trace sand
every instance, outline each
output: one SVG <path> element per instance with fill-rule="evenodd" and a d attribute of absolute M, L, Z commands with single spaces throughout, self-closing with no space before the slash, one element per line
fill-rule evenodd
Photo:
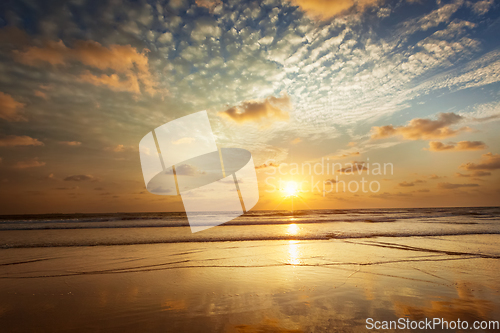
<path fill-rule="evenodd" d="M 499 235 L 463 235 L 432 237 L 381 237 L 344 240 L 340 239 L 315 241 L 259 241 L 159 244 L 116 246 L 62 247 L 3 249 L 0 264 L 0 325 L 2 332 L 329 332 L 366 332 L 366 319 L 383 320 L 438 318 L 469 321 L 500 320 Z"/>

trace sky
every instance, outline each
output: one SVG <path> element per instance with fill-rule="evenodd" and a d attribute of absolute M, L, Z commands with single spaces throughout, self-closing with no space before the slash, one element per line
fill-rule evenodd
<path fill-rule="evenodd" d="M 183 116 L 206 109 L 218 148 L 242 148 L 251 152 L 258 176 L 260 199 L 254 209 L 291 209 L 293 197 L 295 209 L 331 209 L 461 206 L 496 206 L 500 202 L 500 4 L 492 0 L 471 1 L 381 0 L 285 0 L 243 1 L 233 0 L 109 1 L 81 0 L 59 1 L 9 0 L 0 2 L 0 214 L 183 211 L 182 202 L 178 196 L 150 194 L 144 183 L 138 149 L 140 140 L 154 128 Z M 300 186 L 296 196 L 288 197 L 284 189 L 291 180 Z"/>

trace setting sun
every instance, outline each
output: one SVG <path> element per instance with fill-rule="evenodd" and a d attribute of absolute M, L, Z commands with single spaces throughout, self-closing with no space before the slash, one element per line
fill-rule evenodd
<path fill-rule="evenodd" d="M 296 182 L 294 181 L 289 181 L 286 185 L 283 190 L 286 194 L 287 197 L 290 197 L 297 196 L 298 192 L 298 186 Z"/>

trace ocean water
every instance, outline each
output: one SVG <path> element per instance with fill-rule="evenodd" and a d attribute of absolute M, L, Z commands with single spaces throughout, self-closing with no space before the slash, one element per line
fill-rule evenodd
<path fill-rule="evenodd" d="M 101 214 L 65 214 L 0 216 L 0 248 L 120 245 L 196 242 L 250 241 L 275 240 L 318 240 L 384 237 L 444 236 L 455 235 L 500 234 L 500 207 L 481 207 L 477 208 L 429 208 L 407 209 L 362 209 L 340 210 L 276 211 L 251 211 L 236 219 L 218 226 L 192 235 L 185 213 L 123 213 Z M 211 214 L 200 213 L 209 219 Z"/>

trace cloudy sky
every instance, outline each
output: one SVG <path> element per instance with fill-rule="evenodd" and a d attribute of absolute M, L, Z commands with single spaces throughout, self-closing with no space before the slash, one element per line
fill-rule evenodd
<path fill-rule="evenodd" d="M 179 197 L 152 195 L 145 189 L 137 145 L 143 136 L 164 123 L 201 110 L 207 110 L 218 147 L 243 147 L 252 153 L 259 179 L 260 201 L 255 209 L 290 209 L 281 192 L 268 193 L 278 179 L 310 182 L 311 174 L 292 174 L 293 163 L 317 163 L 323 160 L 343 164 L 393 163 L 393 172 L 375 176 L 363 168 L 353 176 L 338 168 L 334 174 L 314 175 L 314 181 L 324 186 L 326 180 L 379 182 L 380 191 L 341 191 L 302 193 L 296 208 L 346 208 L 498 205 L 500 197 L 500 4 L 492 0 L 473 1 L 381 0 L 271 0 L 258 1 L 220 0 L 123 1 L 87 0 L 53 1 L 17 0 L 0 3 L 0 214 L 24 213 L 150 211 L 183 210 Z"/>

